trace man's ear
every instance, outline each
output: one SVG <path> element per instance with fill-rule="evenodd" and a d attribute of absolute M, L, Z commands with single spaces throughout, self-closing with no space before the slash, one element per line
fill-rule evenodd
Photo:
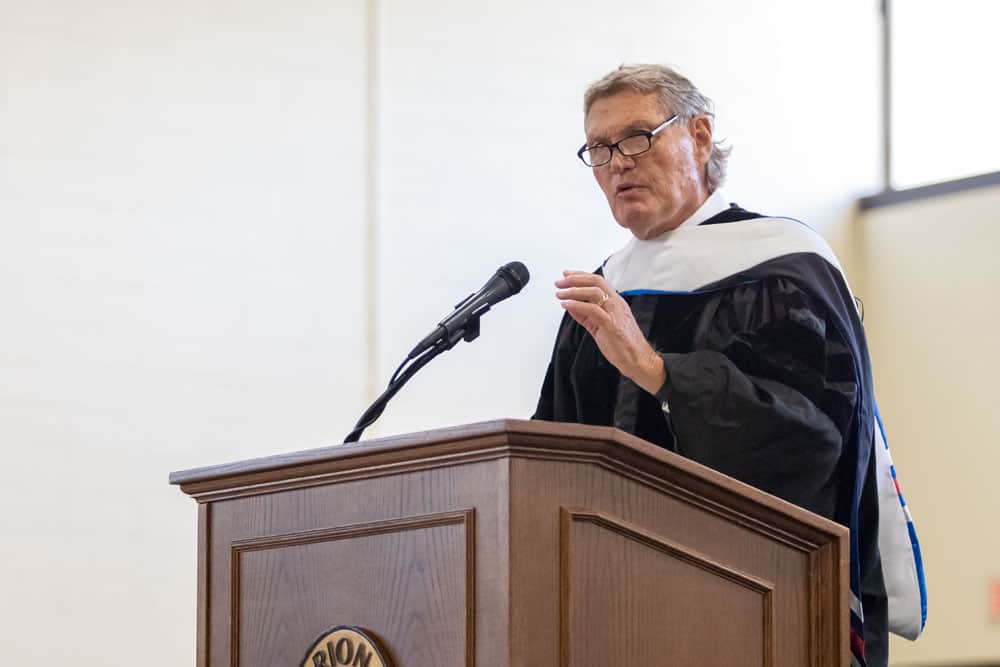
<path fill-rule="evenodd" d="M 699 164 L 703 166 L 707 164 L 714 148 L 711 119 L 705 114 L 700 114 L 690 119 L 689 124 L 689 131 L 692 141 L 694 152 L 694 156 Z"/>

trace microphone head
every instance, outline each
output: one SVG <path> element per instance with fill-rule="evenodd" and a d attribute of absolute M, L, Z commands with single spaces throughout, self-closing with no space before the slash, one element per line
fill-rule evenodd
<path fill-rule="evenodd" d="M 522 262 L 514 261 L 506 264 L 499 268 L 497 273 L 502 276 L 510 287 L 513 295 L 519 292 L 528 283 L 530 276 L 528 269 Z"/>

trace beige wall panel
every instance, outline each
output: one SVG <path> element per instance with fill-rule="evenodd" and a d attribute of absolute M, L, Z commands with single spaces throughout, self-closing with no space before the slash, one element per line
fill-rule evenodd
<path fill-rule="evenodd" d="M 857 269 L 856 290 L 865 302 L 865 322 L 873 358 L 876 390 L 902 487 L 914 516 L 921 540 L 929 594 L 929 620 L 924 636 L 916 643 L 893 639 L 894 665 L 952 664 L 1000 660 L 1000 623 L 988 613 L 990 581 L 1000 580 L 1000 494 L 996 489 L 996 474 L 1000 467 L 1000 449 L 995 445 L 1000 427 L 1000 412 L 996 408 L 1000 358 L 997 352 L 997 331 L 1000 327 L 1000 264 L 995 255 L 1000 242 L 1000 187 L 870 210 L 859 217 L 841 251 Z"/>

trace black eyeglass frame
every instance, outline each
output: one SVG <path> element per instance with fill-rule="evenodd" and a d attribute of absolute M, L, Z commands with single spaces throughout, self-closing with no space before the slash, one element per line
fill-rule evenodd
<path fill-rule="evenodd" d="M 611 144 L 604 144 L 600 143 L 589 146 L 585 143 L 577 152 L 577 157 L 587 166 L 593 168 L 605 165 L 611 162 L 615 149 L 624 157 L 635 157 L 649 151 L 652 146 L 652 140 L 654 136 L 679 119 L 679 115 L 675 114 L 652 130 L 640 131 L 627 136 Z M 640 151 L 633 153 L 626 153 L 620 148 L 620 144 L 639 136 L 644 136 L 648 139 L 648 144 L 646 148 Z M 589 164 L 584 157 L 584 153 L 598 147 L 608 148 L 608 160 L 595 164 Z"/>

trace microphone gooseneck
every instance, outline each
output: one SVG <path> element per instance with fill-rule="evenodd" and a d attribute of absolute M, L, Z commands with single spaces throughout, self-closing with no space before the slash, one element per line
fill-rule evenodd
<path fill-rule="evenodd" d="M 496 304 L 520 292 L 530 279 L 530 275 L 524 263 L 514 261 L 500 267 L 481 289 L 465 298 L 426 336 L 416 345 L 392 376 L 386 389 L 368 408 L 345 439 L 345 443 L 356 442 L 366 428 L 377 420 L 384 410 L 388 402 L 414 374 L 438 355 L 452 348 L 461 340 L 470 342 L 479 336 L 480 318 Z"/>

